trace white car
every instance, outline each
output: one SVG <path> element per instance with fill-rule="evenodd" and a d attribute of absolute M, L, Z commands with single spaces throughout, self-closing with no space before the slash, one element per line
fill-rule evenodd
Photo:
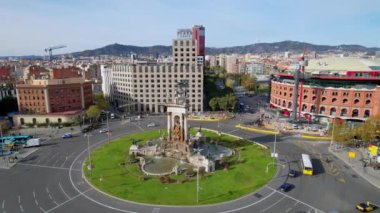
<path fill-rule="evenodd" d="M 107 133 L 109 131 L 106 129 L 103 129 L 99 130 L 99 133 Z"/>
<path fill-rule="evenodd" d="M 155 127 L 157 125 L 154 123 L 151 123 L 147 124 L 147 127 Z"/>

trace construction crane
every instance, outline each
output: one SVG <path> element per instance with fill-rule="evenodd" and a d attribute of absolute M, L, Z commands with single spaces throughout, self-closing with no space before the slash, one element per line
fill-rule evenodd
<path fill-rule="evenodd" d="M 45 48 L 45 52 L 49 53 L 49 61 L 51 61 L 53 57 L 52 51 L 58 49 L 67 47 L 64 45 L 59 45 L 57 46 L 56 46 Z"/>

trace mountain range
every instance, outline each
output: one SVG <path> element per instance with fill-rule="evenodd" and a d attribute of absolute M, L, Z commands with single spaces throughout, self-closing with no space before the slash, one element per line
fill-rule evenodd
<path fill-rule="evenodd" d="M 335 46 L 325 45 L 318 45 L 309 43 L 294 41 L 281 41 L 283 42 L 265 43 L 257 43 L 248 45 L 218 48 L 212 47 L 206 47 L 206 55 L 214 55 L 223 53 L 228 54 L 236 53 L 241 54 L 249 53 L 256 54 L 260 54 L 280 52 L 290 51 L 291 52 L 302 52 L 305 50 L 309 52 L 316 52 L 320 53 L 325 52 L 367 52 L 368 55 L 374 55 L 375 51 L 380 51 L 380 47 L 367 47 L 359 45 L 339 45 Z M 126 56 L 132 53 L 140 55 L 171 55 L 171 46 L 158 45 L 154 46 L 145 47 L 129 45 L 124 45 L 115 43 L 107 46 L 95 49 L 72 53 L 73 57 L 84 56 L 96 56 L 103 55 Z"/>

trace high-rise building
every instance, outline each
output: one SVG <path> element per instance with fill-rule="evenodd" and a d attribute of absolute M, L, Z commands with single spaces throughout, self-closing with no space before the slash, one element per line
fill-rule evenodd
<path fill-rule="evenodd" d="M 196 54 L 199 56 L 205 56 L 205 28 L 201 25 L 195 25 L 192 29 L 192 40 L 196 40 L 197 42 L 197 50 Z"/>
<path fill-rule="evenodd" d="M 181 29 L 177 31 L 177 38 L 173 40 L 172 51 L 173 63 L 137 63 L 117 64 L 101 67 L 101 74 L 103 78 L 102 90 L 105 96 L 113 105 L 126 111 L 142 112 L 161 113 L 166 112 L 165 103 L 173 98 L 175 94 L 177 84 L 184 81 L 188 83 L 188 91 L 189 111 L 203 111 L 203 68 L 204 56 L 197 53 L 204 53 L 204 50 L 199 51 L 198 38 L 204 39 L 204 27 L 196 26 L 192 29 Z M 192 35 L 195 27 L 197 35 Z"/>

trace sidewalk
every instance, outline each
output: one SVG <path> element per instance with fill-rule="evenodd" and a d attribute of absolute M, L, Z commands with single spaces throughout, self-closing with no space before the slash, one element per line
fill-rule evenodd
<path fill-rule="evenodd" d="M 62 136 L 63 134 L 68 133 L 77 134 L 81 132 L 81 128 L 78 126 L 74 126 L 72 127 L 64 127 L 60 129 L 52 128 L 51 127 L 45 128 L 27 128 L 16 130 L 11 130 L 8 134 L 15 133 L 17 136 L 20 132 L 21 135 L 31 135 L 35 138 L 39 138 L 43 141 L 53 138 L 58 138 Z"/>
<path fill-rule="evenodd" d="M 25 158 L 34 152 L 38 150 L 38 148 L 28 148 L 26 149 L 22 149 L 22 151 L 13 153 L 10 155 L 4 156 L 0 156 L 0 169 L 9 169 Z M 14 158 L 17 156 L 17 159 Z"/>
<path fill-rule="evenodd" d="M 380 189 L 380 170 L 375 170 L 371 167 L 367 166 L 368 167 L 363 167 L 363 156 L 364 158 L 366 156 L 365 149 L 363 148 L 356 149 L 352 148 L 347 148 L 340 150 L 333 150 L 333 148 L 329 147 L 329 152 L 334 155 L 340 159 L 348 165 L 359 175 L 370 183 L 376 187 Z M 348 151 L 350 151 L 355 152 L 356 156 L 355 158 L 351 159 L 348 158 Z"/>

